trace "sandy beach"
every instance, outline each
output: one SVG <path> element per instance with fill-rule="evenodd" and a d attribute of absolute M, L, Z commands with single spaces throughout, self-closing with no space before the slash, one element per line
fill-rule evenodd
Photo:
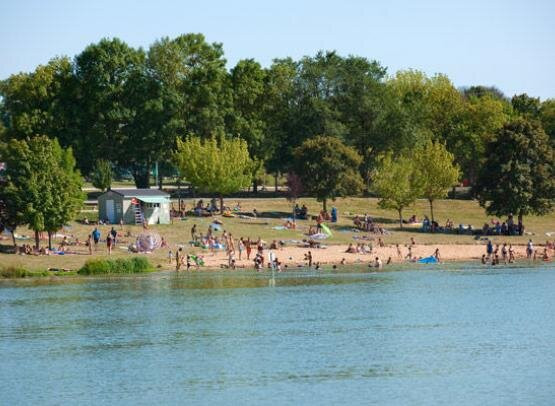
<path fill-rule="evenodd" d="M 407 246 L 400 246 L 401 256 L 399 256 L 395 245 L 374 248 L 372 254 L 346 253 L 348 245 L 332 245 L 321 249 L 294 247 L 286 247 L 274 251 L 278 259 L 282 264 L 290 266 L 301 266 L 306 265 L 305 254 L 311 250 L 314 263 L 325 265 L 340 264 L 343 259 L 345 264 L 353 264 L 370 263 L 378 256 L 385 264 L 391 256 L 391 263 L 405 263 L 410 262 L 406 258 L 408 251 Z M 486 253 L 486 244 L 460 245 L 447 244 L 441 245 L 417 245 L 412 246 L 412 256 L 417 258 L 430 256 L 434 254 L 435 250 L 439 249 L 441 261 L 449 262 L 456 261 L 479 261 L 482 255 Z M 219 268 L 223 265 L 227 265 L 227 256 L 222 250 L 214 254 L 206 253 L 203 257 L 205 264 L 205 268 Z M 255 253 L 254 248 L 249 261 L 244 254 L 241 260 L 236 256 L 237 267 L 253 268 L 252 259 Z M 516 260 L 526 258 L 526 246 L 513 246 Z M 265 250 L 264 255 L 267 262 L 269 250 Z M 543 248 L 537 246 L 538 253 L 543 252 Z"/>

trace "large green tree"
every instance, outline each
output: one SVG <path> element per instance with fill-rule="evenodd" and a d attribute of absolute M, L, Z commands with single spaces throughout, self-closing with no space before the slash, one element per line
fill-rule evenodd
<path fill-rule="evenodd" d="M 230 131 L 247 142 L 250 155 L 254 162 L 253 171 L 253 186 L 256 193 L 258 180 L 256 175 L 262 168 L 267 159 L 271 156 L 273 144 L 269 142 L 267 128 L 264 118 L 266 95 L 266 71 L 262 69 L 259 63 L 251 59 L 239 61 L 231 71 L 230 76 L 231 87 L 233 92 L 233 113 L 230 118 Z"/>
<path fill-rule="evenodd" d="M 78 101 L 75 106 L 76 124 L 79 130 L 80 135 L 74 147 L 80 167 L 85 173 L 89 173 L 93 168 L 94 162 L 98 159 L 105 159 L 124 165 L 121 153 L 129 136 L 126 129 L 131 125 L 138 112 L 128 106 L 127 100 L 128 88 L 144 68 L 145 56 L 144 51 L 134 49 L 119 39 L 103 39 L 96 44 L 91 44 L 75 58 L 75 72 L 78 85 Z M 142 142 L 139 138 L 132 141 L 138 143 Z"/>
<path fill-rule="evenodd" d="M 555 99 L 547 99 L 542 103 L 540 111 L 540 117 L 542 125 L 545 131 L 549 136 L 553 146 L 555 147 Z"/>
<path fill-rule="evenodd" d="M 5 202 L 12 226 L 27 224 L 35 233 L 35 246 L 39 248 L 39 232 L 47 231 L 50 235 L 72 219 L 81 207 L 84 197 L 81 190 L 82 182 L 80 174 L 75 167 L 75 161 L 71 149 L 62 149 L 56 139 L 50 139 L 45 136 L 37 136 L 27 140 L 10 140 L 0 151 L 0 160 L 5 162 L 6 168 L 3 174 L 4 179 L 0 187 L 0 194 Z"/>
<path fill-rule="evenodd" d="M 249 155 L 248 147 L 245 141 L 239 138 L 228 138 L 222 136 L 203 139 L 197 136 L 192 136 L 177 140 L 177 149 L 174 155 L 174 161 L 182 176 L 196 188 L 200 191 L 217 195 L 220 199 L 220 208 L 223 213 L 223 196 L 232 193 L 236 192 L 249 185 L 251 179 L 253 162 Z"/>
<path fill-rule="evenodd" d="M 399 216 L 400 229 L 403 227 L 403 218 L 402 213 L 404 209 L 414 203 L 421 193 L 421 189 L 422 177 L 418 175 L 418 170 L 413 159 L 410 155 L 399 155 L 395 157 L 390 153 L 380 156 L 379 163 L 372 173 L 372 189 L 380 199 L 378 203 L 381 208 L 396 210 Z"/>
<path fill-rule="evenodd" d="M 201 137 L 210 138 L 214 133 L 226 131 L 226 119 L 232 111 L 232 94 L 222 46 L 220 43 L 207 43 L 203 34 L 185 34 L 172 39 L 165 37 L 152 44 L 148 51 L 148 66 L 157 81 L 163 86 L 164 92 L 172 97 L 175 104 L 175 110 L 172 116 L 177 133 L 195 134 Z"/>
<path fill-rule="evenodd" d="M 541 215 L 545 214 L 552 210 L 555 197 L 555 157 L 553 148 L 550 144 L 548 137 L 538 123 L 521 118 L 517 118 L 503 126 L 492 140 L 486 145 L 486 160 L 479 177 L 475 190 L 481 205 L 486 208 L 488 214 L 500 216 L 515 213 L 521 221 L 523 216 L 532 214 Z"/>
<path fill-rule="evenodd" d="M 418 146 L 413 152 L 412 156 L 418 172 L 419 182 L 421 186 L 421 196 L 429 202 L 430 208 L 431 220 L 434 221 L 434 217 L 433 204 L 435 200 L 447 197 L 449 190 L 459 181 L 460 173 L 458 166 L 454 162 L 454 155 L 447 150 L 443 143 L 437 142 L 429 141 Z"/>
<path fill-rule="evenodd" d="M 0 119 L 5 127 L 8 138 L 23 139 L 40 134 L 59 138 L 63 145 L 71 145 L 74 139 L 75 134 L 71 118 L 71 107 L 75 100 L 75 84 L 71 62 L 67 57 L 53 58 L 45 65 L 39 65 L 33 72 L 15 74 L 0 83 L 0 98 L 2 99 Z"/>
<path fill-rule="evenodd" d="M 359 171 L 362 159 L 355 149 L 346 145 L 337 138 L 328 136 L 319 136 L 309 139 L 294 150 L 294 165 L 295 173 L 300 177 L 305 190 L 323 203 L 323 209 L 327 210 L 327 200 L 354 195 L 361 192 L 363 184 Z"/>

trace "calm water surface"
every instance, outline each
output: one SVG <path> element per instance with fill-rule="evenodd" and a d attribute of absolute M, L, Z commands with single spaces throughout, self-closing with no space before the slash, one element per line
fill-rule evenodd
<path fill-rule="evenodd" d="M 460 265 L 380 273 L 344 272 L 304 272 L 276 275 L 274 285 L 269 274 L 184 274 L 164 273 L 136 278 L 98 279 L 60 283 L 2 282 L 0 286 L 0 405 L 101 404 L 370 404 L 520 404 L 553 405 L 555 401 L 555 271 L 554 267 L 483 269 Z"/>

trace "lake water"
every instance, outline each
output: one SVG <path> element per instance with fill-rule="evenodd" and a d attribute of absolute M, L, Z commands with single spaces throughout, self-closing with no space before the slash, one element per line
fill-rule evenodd
<path fill-rule="evenodd" d="M 276 275 L 273 283 L 270 275 L 250 272 L 186 274 L 160 273 L 143 277 L 82 280 L 53 283 L 30 281 L 0 283 L 0 405 L 101 404 L 188 404 L 256 404 L 422 404 L 553 405 L 555 401 L 555 269 L 551 266 L 484 269 L 476 266 L 451 265 L 377 273 L 353 272 L 302 272 Z"/>

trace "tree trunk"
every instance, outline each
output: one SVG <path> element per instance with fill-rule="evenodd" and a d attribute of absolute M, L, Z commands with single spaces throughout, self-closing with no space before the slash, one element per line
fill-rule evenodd
<path fill-rule="evenodd" d="M 137 188 L 149 188 L 150 174 L 147 166 L 146 170 L 145 168 L 136 168 L 133 172 L 134 181 Z"/>
<path fill-rule="evenodd" d="M 49 230 L 48 233 L 48 249 L 51 250 L 52 250 L 52 243 L 51 245 L 52 238 L 52 234 Z"/>
<path fill-rule="evenodd" d="M 256 194 L 258 193 L 258 183 L 256 179 L 254 179 L 253 182 L 253 193 Z"/>
<path fill-rule="evenodd" d="M 179 177 L 177 182 L 178 200 L 178 211 L 181 212 L 181 192 L 180 185 L 180 181 Z"/>
<path fill-rule="evenodd" d="M 327 200 L 325 197 L 323 200 L 323 208 L 324 212 L 327 212 Z"/>
<path fill-rule="evenodd" d="M 400 227 L 402 230 L 403 226 L 402 213 L 402 209 L 399 209 L 398 211 L 399 215 Z"/>
<path fill-rule="evenodd" d="M 39 232 L 37 231 L 35 231 L 35 248 L 38 249 L 39 249 L 40 244 L 39 237 Z"/>
<path fill-rule="evenodd" d="M 224 207 L 223 202 L 224 204 L 223 196 L 221 193 L 219 197 L 220 203 L 220 214 L 223 214 L 224 210 Z"/>
<path fill-rule="evenodd" d="M 431 220 L 433 223 L 434 219 L 433 204 L 433 200 L 430 199 L 429 201 L 431 213 Z"/>
<path fill-rule="evenodd" d="M 275 187 L 275 191 L 277 194 L 278 190 L 278 172 L 276 172 L 274 176 Z"/>
<path fill-rule="evenodd" d="M 16 251 L 17 254 L 17 244 L 15 236 L 15 229 L 14 227 L 11 231 L 12 235 L 12 239 L 14 247 Z"/>

